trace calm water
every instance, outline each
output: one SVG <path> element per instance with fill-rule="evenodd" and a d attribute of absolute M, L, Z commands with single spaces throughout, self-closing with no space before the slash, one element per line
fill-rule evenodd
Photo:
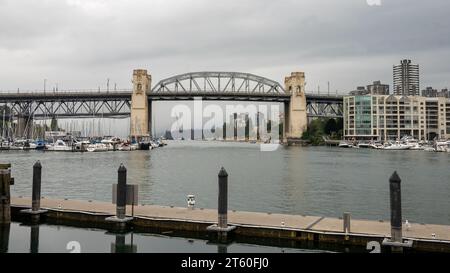
<path fill-rule="evenodd" d="M 47 252 L 52 253 L 71 253 L 74 249 L 71 242 L 78 242 L 82 253 L 128 252 L 145 253 L 208 253 L 221 252 L 225 251 L 229 253 L 290 253 L 304 253 L 327 252 L 323 250 L 302 249 L 262 246 L 250 244 L 238 243 L 234 243 L 227 246 L 220 245 L 199 239 L 189 239 L 165 236 L 161 235 L 140 233 L 129 233 L 125 235 L 120 235 L 108 233 L 104 230 L 79 228 L 63 226 L 43 225 L 32 227 L 13 222 L 7 230 L 5 226 L 0 226 L 0 253 L 5 252 L 17 253 L 38 252 L 43 253 Z"/>
<path fill-rule="evenodd" d="M 372 219 L 389 219 L 389 203 L 388 178 L 396 169 L 402 179 L 403 216 L 411 222 L 450 224 L 450 154 L 418 151 L 382 151 L 366 149 L 346 149 L 323 147 L 282 147 L 274 152 L 261 152 L 257 144 L 210 142 L 170 142 L 166 147 L 149 151 L 93 153 L 61 153 L 32 151 L 28 152 L 0 151 L 0 162 L 11 162 L 16 184 L 12 189 L 14 195 L 31 196 L 32 167 L 36 160 L 41 160 L 43 167 L 43 196 L 76 199 L 111 200 L 111 184 L 117 182 L 117 169 L 122 162 L 128 168 L 128 183 L 139 184 L 139 203 L 181 206 L 186 206 L 186 194 L 196 195 L 197 207 L 217 208 L 217 173 L 222 165 L 229 172 L 229 209 L 237 210 L 285 213 L 340 217 L 344 211 L 351 212 L 353 218 Z"/>

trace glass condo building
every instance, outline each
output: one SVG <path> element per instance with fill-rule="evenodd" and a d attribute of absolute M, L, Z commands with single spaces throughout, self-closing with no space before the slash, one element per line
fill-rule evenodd
<path fill-rule="evenodd" d="M 446 98 L 429 98 L 418 96 L 375 95 L 351 95 L 344 97 L 344 135 L 345 139 L 354 140 L 376 140 L 383 141 L 400 139 L 405 136 L 412 136 L 418 140 L 450 139 L 450 99 Z"/>

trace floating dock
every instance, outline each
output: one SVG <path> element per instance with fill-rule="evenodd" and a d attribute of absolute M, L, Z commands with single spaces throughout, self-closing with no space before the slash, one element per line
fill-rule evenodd
<path fill-rule="evenodd" d="M 234 234 L 242 236 L 265 239 L 284 239 L 298 241 L 311 241 L 317 243 L 335 244 L 349 246 L 366 247 L 369 242 L 377 242 L 381 244 L 385 238 L 390 238 L 391 228 L 389 221 L 351 220 L 350 228 L 351 232 L 343 233 L 343 219 L 314 216 L 291 215 L 268 213 L 233 211 L 228 211 L 228 223 L 236 227 Z M 207 233 L 207 227 L 217 222 L 217 210 L 197 208 L 193 209 L 187 208 L 151 205 L 139 205 L 134 207 L 134 219 L 128 224 L 140 228 Z M 116 206 L 106 202 L 42 198 L 40 207 L 48 211 L 45 217 L 53 220 L 70 221 L 89 226 L 102 226 L 113 225 L 104 219 L 116 214 Z M 445 252 L 450 253 L 450 226 L 412 223 L 403 228 L 403 238 L 413 242 L 412 250 L 420 252 Z M 11 197 L 11 209 L 13 218 L 20 214 L 20 210 L 31 207 L 31 198 L 23 197 Z M 127 216 L 131 216 L 131 206 L 127 206 Z"/>

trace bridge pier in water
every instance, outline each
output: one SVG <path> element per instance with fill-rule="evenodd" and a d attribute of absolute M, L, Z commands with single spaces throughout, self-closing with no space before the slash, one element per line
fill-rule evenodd
<path fill-rule="evenodd" d="M 17 119 L 17 123 L 15 133 L 16 137 L 24 138 L 29 139 L 32 137 L 32 131 L 33 117 L 31 116 L 19 116 Z"/>
<path fill-rule="evenodd" d="M 285 87 L 286 91 L 290 92 L 291 96 L 290 101 L 284 103 L 285 109 L 285 116 L 284 141 L 288 143 L 294 143 L 300 140 L 304 131 L 306 131 L 307 123 L 306 95 L 305 92 L 305 76 L 304 72 L 292 72 L 291 75 L 285 78 Z"/>
<path fill-rule="evenodd" d="M 130 133 L 131 138 L 133 138 L 137 141 L 150 136 L 150 127 L 151 117 L 151 102 L 147 96 L 147 92 L 150 88 L 151 84 L 151 75 L 147 74 L 147 70 L 142 69 L 138 69 L 133 71 L 133 89 L 131 101 Z"/>

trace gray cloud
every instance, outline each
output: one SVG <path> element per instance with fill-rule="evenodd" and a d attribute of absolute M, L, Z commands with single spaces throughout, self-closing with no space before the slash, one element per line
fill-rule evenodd
<path fill-rule="evenodd" d="M 41 89 L 44 78 L 48 79 L 49 85 L 58 83 L 61 88 L 95 88 L 100 85 L 105 86 L 107 77 L 122 87 L 130 87 L 131 69 L 146 68 L 152 73 L 154 81 L 176 74 L 190 71 L 209 70 L 243 71 L 259 74 L 281 82 L 284 76 L 295 70 L 302 70 L 307 73 L 308 89 L 315 90 L 319 84 L 325 89 L 327 81 L 331 82 L 333 90 L 337 89 L 344 92 L 378 79 L 391 84 L 392 65 L 404 58 L 410 58 L 421 65 L 422 86 L 431 85 L 440 88 L 448 85 L 450 69 L 447 61 L 450 54 L 450 21 L 446 13 L 450 8 L 450 2 L 443 0 L 426 1 L 406 0 L 384 0 L 382 6 L 374 7 L 368 6 L 365 0 L 331 0 L 271 1 L 267 0 L 195 1 L 164 1 L 48 0 L 42 1 L 0 0 L 0 89 Z"/>

